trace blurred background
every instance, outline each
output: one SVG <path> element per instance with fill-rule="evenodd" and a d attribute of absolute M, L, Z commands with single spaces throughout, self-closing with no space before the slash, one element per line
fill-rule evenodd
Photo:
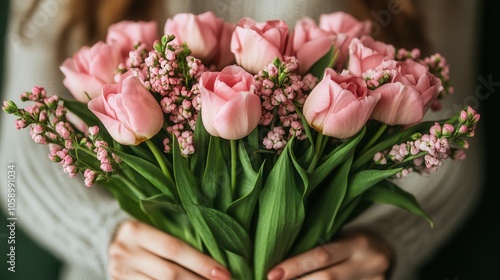
<path fill-rule="evenodd" d="M 482 133 L 486 134 L 482 144 L 486 146 L 487 155 L 486 160 L 487 176 L 484 191 L 480 202 L 464 226 L 441 248 L 440 253 L 427 263 L 421 270 L 421 279 L 431 280 L 500 279 L 500 178 L 499 174 L 500 166 L 500 149 L 498 148 L 500 136 L 500 109 L 500 46 L 497 38 L 499 34 L 500 20 L 500 1 L 494 0 L 483 0 L 482 9 L 480 37 L 480 51 L 477 57 L 480 61 L 478 77 L 482 77 L 486 80 L 496 82 L 488 89 L 491 94 L 481 105 L 478 111 L 482 116 L 481 122 L 483 127 Z M 0 279 L 13 280 L 29 280 L 33 279 L 44 280 L 57 279 L 59 264 L 56 259 L 33 242 L 17 227 L 16 236 L 16 273 L 7 272 L 7 227 L 0 227 Z M 4 43 L 7 44 L 5 31 L 8 14 L 8 0 L 1 0 L 0 5 L 0 88 L 2 88 Z M 3 181 L 1 191 L 5 191 Z M 5 221 L 2 213 L 0 220 Z M 481 85 L 478 79 L 477 86 Z"/>

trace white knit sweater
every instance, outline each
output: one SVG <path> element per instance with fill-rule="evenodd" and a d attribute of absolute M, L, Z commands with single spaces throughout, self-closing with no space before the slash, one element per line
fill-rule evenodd
<path fill-rule="evenodd" d="M 21 132 L 14 130 L 13 117 L 1 114 L 0 167 L 5 170 L 8 163 L 14 163 L 17 168 L 18 222 L 32 237 L 64 262 L 62 279 L 106 279 L 107 247 L 111 236 L 117 224 L 127 217 L 108 194 L 98 187 L 85 188 L 81 177 L 71 179 L 61 171 L 61 167 L 49 161 L 47 147 L 34 144 L 26 131 Z M 354 224 L 367 226 L 379 232 L 396 247 L 398 263 L 394 279 L 416 279 L 416 268 L 439 247 L 464 219 L 476 200 L 481 186 L 481 151 L 477 138 L 472 145 L 468 159 L 461 163 L 446 162 L 445 167 L 430 178 L 411 176 L 402 182 L 404 188 L 414 193 L 435 222 L 435 229 L 430 229 L 424 221 L 393 207 L 375 206 L 362 215 Z M 62 85 L 62 76 L 58 69 L 54 46 L 61 24 L 61 16 L 66 0 L 44 0 L 28 27 L 28 41 L 21 40 L 17 32 L 27 1 L 11 1 L 10 24 L 7 35 L 5 81 L 2 98 L 18 100 L 19 93 L 30 90 L 33 85 L 43 85 L 51 93 L 62 95 L 67 92 Z M 456 94 L 445 103 L 445 107 L 472 104 L 475 85 L 475 42 L 477 1 L 454 1 L 452 10 L 443 1 L 426 0 L 424 14 L 430 40 L 435 49 L 447 57 L 451 65 Z M 210 9 L 228 21 L 235 22 L 243 16 L 249 16 L 259 21 L 278 18 L 287 21 L 293 29 L 294 20 L 306 16 L 317 19 L 319 14 L 333 12 L 344 7 L 335 1 L 309 0 L 227 0 L 223 1 L 173 0 L 168 5 L 169 15 L 181 12 L 200 13 Z M 2 180 L 0 203 L 4 209 L 6 191 Z"/>

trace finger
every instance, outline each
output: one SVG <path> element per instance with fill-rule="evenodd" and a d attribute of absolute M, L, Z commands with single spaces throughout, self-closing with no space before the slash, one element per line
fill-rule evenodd
<path fill-rule="evenodd" d="M 347 243 L 346 244 L 340 243 L 331 243 L 326 245 L 317 247 L 309 251 L 286 260 L 271 270 L 267 275 L 269 280 L 286 279 L 291 279 L 305 274 L 309 272 L 318 270 L 344 261 L 351 255 L 351 250 Z"/>
<path fill-rule="evenodd" d="M 184 268 L 179 265 L 166 260 L 145 250 L 140 251 L 135 253 L 134 258 L 130 258 L 124 261 L 124 265 L 136 271 L 137 272 L 148 276 L 148 279 L 183 279 L 202 280 L 203 278 L 188 270 Z"/>
<path fill-rule="evenodd" d="M 365 279 L 367 280 L 385 280 L 385 276 L 383 275 L 379 275 L 369 278 Z"/>
<path fill-rule="evenodd" d="M 360 272 L 353 264 L 353 263 L 348 261 L 330 267 L 325 269 L 308 274 L 301 278 L 301 280 L 332 280 L 330 279 L 339 280 L 355 280 L 364 279 L 364 277 Z"/>
<path fill-rule="evenodd" d="M 363 264 L 353 260 L 349 260 L 309 274 L 305 275 L 300 279 L 309 280 L 333 279 L 336 280 L 357 280 L 361 279 L 368 280 L 383 280 L 382 270 L 380 266 L 378 266 L 378 261 L 373 261 L 366 259 Z"/>
<path fill-rule="evenodd" d="M 168 260 L 170 260 L 208 279 L 222 279 L 220 280 L 230 279 L 230 274 L 226 269 L 211 258 L 188 245 L 182 241 L 146 224 L 137 222 L 138 223 L 128 223 L 123 226 L 131 227 L 122 230 L 127 231 L 138 241 L 139 246 L 150 252 Z"/>
<path fill-rule="evenodd" d="M 151 278 L 141 273 L 135 272 L 129 272 L 129 273 L 118 275 L 120 276 L 112 276 L 111 279 L 114 280 L 151 280 Z"/>

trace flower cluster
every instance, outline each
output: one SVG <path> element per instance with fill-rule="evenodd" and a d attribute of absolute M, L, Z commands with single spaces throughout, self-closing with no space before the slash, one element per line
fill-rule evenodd
<path fill-rule="evenodd" d="M 193 139 L 193 132 L 195 128 L 197 117 L 201 107 L 199 90 L 195 83 L 203 72 L 205 68 L 200 60 L 190 55 L 190 50 L 185 46 L 178 45 L 173 42 L 174 36 L 163 37 L 162 41 L 155 44 L 155 48 L 145 60 L 145 65 L 148 67 L 149 79 L 145 84 L 153 93 L 157 93 L 161 95 L 160 105 L 164 113 L 168 117 L 167 131 L 175 135 L 178 140 L 184 155 L 187 156 L 194 153 Z M 163 150 L 168 151 L 171 149 L 169 145 L 170 141 L 164 141 L 165 145 Z"/>
<path fill-rule="evenodd" d="M 469 147 L 468 141 L 462 138 L 469 138 L 474 136 L 476 125 L 480 117 L 470 106 L 466 110 L 461 111 L 457 117 L 458 121 L 455 126 L 449 123 L 441 124 L 437 122 L 431 127 L 429 133 L 422 135 L 418 134 L 413 136 L 414 140 L 408 141 L 404 143 L 394 145 L 391 149 L 376 153 L 373 159 L 377 165 L 387 165 L 404 167 L 404 169 L 395 176 L 401 178 L 406 176 L 414 170 L 422 174 L 427 174 L 434 171 L 443 164 L 442 160 L 450 158 L 458 161 L 465 159 L 465 154 L 464 150 Z"/>
<path fill-rule="evenodd" d="M 317 78 L 309 74 L 303 77 L 297 74 L 298 62 L 295 57 L 285 57 L 283 61 L 277 59 L 262 70 L 254 77 L 256 89 L 256 93 L 260 98 L 262 106 L 262 112 L 259 124 L 263 128 L 268 128 L 269 130 L 262 143 L 266 149 L 272 149 L 280 152 L 285 146 L 292 136 L 300 140 L 304 140 L 307 136 L 303 130 L 303 124 L 301 118 L 297 112 L 297 108 L 301 108 L 306 98 L 306 94 L 316 86 Z"/>
<path fill-rule="evenodd" d="M 54 162 L 61 164 L 63 171 L 71 177 L 75 176 L 80 172 L 84 172 L 86 186 L 90 186 L 97 181 L 105 180 L 109 179 L 110 173 L 114 171 L 113 167 L 119 160 L 106 149 L 108 145 L 105 141 L 97 140 L 98 126 L 88 128 L 82 120 L 69 113 L 66 107 L 62 103 L 58 96 L 54 95 L 47 95 L 46 90 L 42 87 L 34 87 L 31 92 L 26 92 L 21 95 L 21 100 L 34 102 L 32 105 L 20 110 L 13 102 L 4 102 L 3 110 L 19 117 L 15 122 L 16 128 L 19 129 L 30 127 L 30 134 L 34 142 L 40 144 L 47 144 L 49 147 L 49 159 Z M 98 169 L 92 168 L 88 162 L 81 161 L 82 153 L 86 155 L 91 155 L 99 167 Z"/>

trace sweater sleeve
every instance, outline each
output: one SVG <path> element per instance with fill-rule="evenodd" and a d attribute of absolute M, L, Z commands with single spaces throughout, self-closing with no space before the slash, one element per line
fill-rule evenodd
<path fill-rule="evenodd" d="M 0 118 L 1 123 L 0 164 L 2 170 L 7 170 L 7 164 L 13 164 L 16 168 L 16 214 L 19 226 L 43 246 L 50 251 L 63 262 L 66 275 L 77 275 L 73 271 L 78 271 L 78 279 L 105 279 L 106 272 L 108 244 L 117 224 L 128 217 L 109 194 L 99 186 L 88 188 L 84 186 L 82 177 L 69 178 L 58 164 L 51 162 L 48 158 L 48 146 L 35 144 L 31 139 L 28 129 L 17 131 L 14 127 L 15 117 L 1 113 Z M 66 92 L 62 85 L 62 77 L 58 70 L 58 63 L 55 49 L 58 31 L 63 19 L 63 7 L 56 1 L 41 1 L 41 7 L 28 23 L 28 29 L 23 39 L 18 32 L 21 16 L 26 7 L 25 2 L 12 1 L 6 43 L 5 87 L 2 92 L 2 100 L 12 100 L 19 104 L 19 95 L 37 85 L 44 86 L 49 93 L 64 96 Z M 6 188 L 2 187 L 0 194 L 2 209 L 6 209 Z"/>
<path fill-rule="evenodd" d="M 485 134 L 480 123 L 476 136 L 470 142 L 470 148 L 467 152 L 467 159 L 461 162 L 445 161 L 443 167 L 427 178 L 413 173 L 409 178 L 394 181 L 404 189 L 414 194 L 421 205 L 434 222 L 434 228 L 430 228 L 425 221 L 398 208 L 382 205 L 375 205 L 353 222 L 351 226 L 363 226 L 376 230 L 394 246 L 396 253 L 396 267 L 393 279 L 418 279 L 418 268 L 444 245 L 458 228 L 463 225 L 478 202 L 484 182 L 484 152 L 481 139 Z M 444 99 L 443 110 L 430 114 L 429 119 L 440 119 L 447 118 L 465 106 L 470 106 L 477 109 L 482 96 L 477 96 L 476 87 L 478 83 L 476 70 L 477 66 L 476 54 L 478 2 L 462 0 L 455 2 L 452 10 L 449 3 L 426 0 L 419 3 L 428 36 L 433 50 L 442 54 L 450 64 L 450 71 L 455 93 Z"/>

